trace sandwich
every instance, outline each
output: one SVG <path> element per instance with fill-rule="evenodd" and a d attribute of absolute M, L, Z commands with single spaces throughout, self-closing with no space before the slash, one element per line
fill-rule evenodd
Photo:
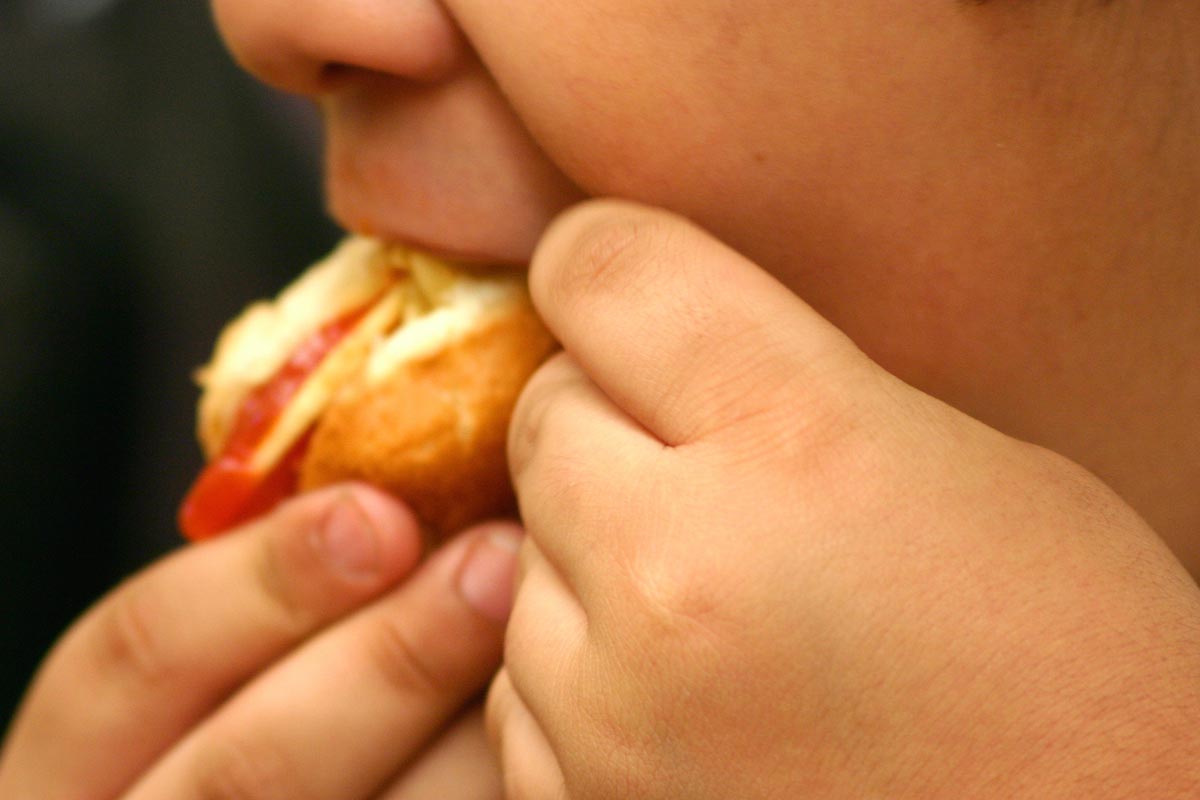
<path fill-rule="evenodd" d="M 504 454 L 507 425 L 521 387 L 557 346 L 531 306 L 523 272 L 456 265 L 413 249 L 363 236 L 351 236 L 273 299 L 251 304 L 220 333 L 210 361 L 195 374 L 201 389 L 196 430 L 207 463 L 180 506 L 179 523 L 184 536 L 195 541 L 218 535 L 264 513 L 294 493 L 342 481 L 365 481 L 392 493 L 410 506 L 435 541 L 473 522 L 516 512 Z"/>

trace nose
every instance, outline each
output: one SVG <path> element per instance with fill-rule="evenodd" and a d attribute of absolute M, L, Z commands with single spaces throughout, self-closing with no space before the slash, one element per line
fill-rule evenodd
<path fill-rule="evenodd" d="M 436 0 L 213 0 L 214 18 L 228 46 L 240 64 L 263 81 L 288 92 L 312 95 L 328 93 L 352 73 L 378 73 L 416 82 L 435 81 L 455 68 L 466 47 L 456 27 Z"/>
<path fill-rule="evenodd" d="M 262 80 L 286 91 L 308 95 L 320 101 L 325 129 L 325 195 L 330 214 L 345 228 L 411 244 L 452 257 L 494 263 L 526 263 L 541 232 L 555 212 L 579 198 L 579 191 L 539 146 L 441 0 L 212 0 L 215 19 L 235 59 Z"/>

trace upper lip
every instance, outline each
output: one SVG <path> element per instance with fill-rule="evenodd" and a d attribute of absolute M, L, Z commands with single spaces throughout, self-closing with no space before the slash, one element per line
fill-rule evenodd
<path fill-rule="evenodd" d="M 422 226 L 419 221 L 419 211 L 412 215 L 381 212 L 377 205 L 369 203 L 344 204 L 335 202 L 329 206 L 335 222 L 348 232 L 369 236 L 388 243 L 395 243 L 425 252 L 439 258 L 468 265 L 524 268 L 528 264 L 533 251 L 531 245 L 519 246 L 514 249 L 488 246 L 488 239 L 470 241 L 466 244 L 451 241 L 453 227 L 445 225 Z"/>
<path fill-rule="evenodd" d="M 489 253 L 468 251 L 445 243 L 427 239 L 409 232 L 381 226 L 364 225 L 358 228 L 346 227 L 353 232 L 372 236 L 384 242 L 398 244 L 418 250 L 443 260 L 471 265 L 484 266 L 488 265 L 503 266 L 525 266 L 529 260 L 505 259 Z"/>

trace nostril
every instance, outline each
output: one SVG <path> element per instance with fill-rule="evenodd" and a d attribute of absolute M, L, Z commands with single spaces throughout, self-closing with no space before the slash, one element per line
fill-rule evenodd
<path fill-rule="evenodd" d="M 284 90 L 304 94 L 319 94 L 344 87 L 349 79 L 388 77 L 421 83 L 439 82 L 453 73 L 468 46 L 438 0 L 228 0 L 211 0 L 218 27 L 238 61 L 262 80 Z"/>
<path fill-rule="evenodd" d="M 364 86 L 381 82 L 386 84 L 394 82 L 397 78 L 395 74 L 381 71 L 370 67 L 356 65 L 338 61 L 324 63 L 313 72 L 310 87 L 306 93 L 317 97 L 335 94 L 355 86 Z"/>
<path fill-rule="evenodd" d="M 354 79 L 355 75 L 359 75 L 365 70 L 343 62 L 329 62 L 320 67 L 317 77 L 317 82 L 323 91 L 327 92 L 335 90 L 343 84 Z"/>

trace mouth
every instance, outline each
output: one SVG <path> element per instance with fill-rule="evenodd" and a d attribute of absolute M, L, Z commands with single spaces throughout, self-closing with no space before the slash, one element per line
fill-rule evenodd
<path fill-rule="evenodd" d="M 327 188 L 327 199 L 333 220 L 347 232 L 424 252 L 441 259 L 472 267 L 488 267 L 525 268 L 532 256 L 534 246 L 548 220 L 538 221 L 535 226 L 526 220 L 514 219 L 497 209 L 465 205 L 451 197 L 429 198 L 416 191 L 411 182 L 405 188 L 392 191 L 388 183 L 342 182 L 331 180 Z"/>
<path fill-rule="evenodd" d="M 347 231 L 407 245 L 462 264 L 520 267 L 527 265 L 544 230 L 559 212 L 583 198 L 583 193 L 546 162 L 524 155 L 517 143 L 500 148 L 464 135 L 462 122 L 443 119 L 432 109 L 433 122 L 417 115 L 400 99 L 389 105 L 371 105 L 374 116 L 338 105 L 326 115 L 325 194 L 330 214 Z"/>
<path fill-rule="evenodd" d="M 466 249 L 458 245 L 428 237 L 407 227 L 386 224 L 385 220 L 378 220 L 367 217 L 345 218 L 335 215 L 335 221 L 349 234 L 367 237 L 383 242 L 386 248 L 419 251 L 440 260 L 471 268 L 494 268 L 509 269 L 524 268 L 528 265 L 529 257 L 516 259 L 502 256 L 490 251 Z"/>

